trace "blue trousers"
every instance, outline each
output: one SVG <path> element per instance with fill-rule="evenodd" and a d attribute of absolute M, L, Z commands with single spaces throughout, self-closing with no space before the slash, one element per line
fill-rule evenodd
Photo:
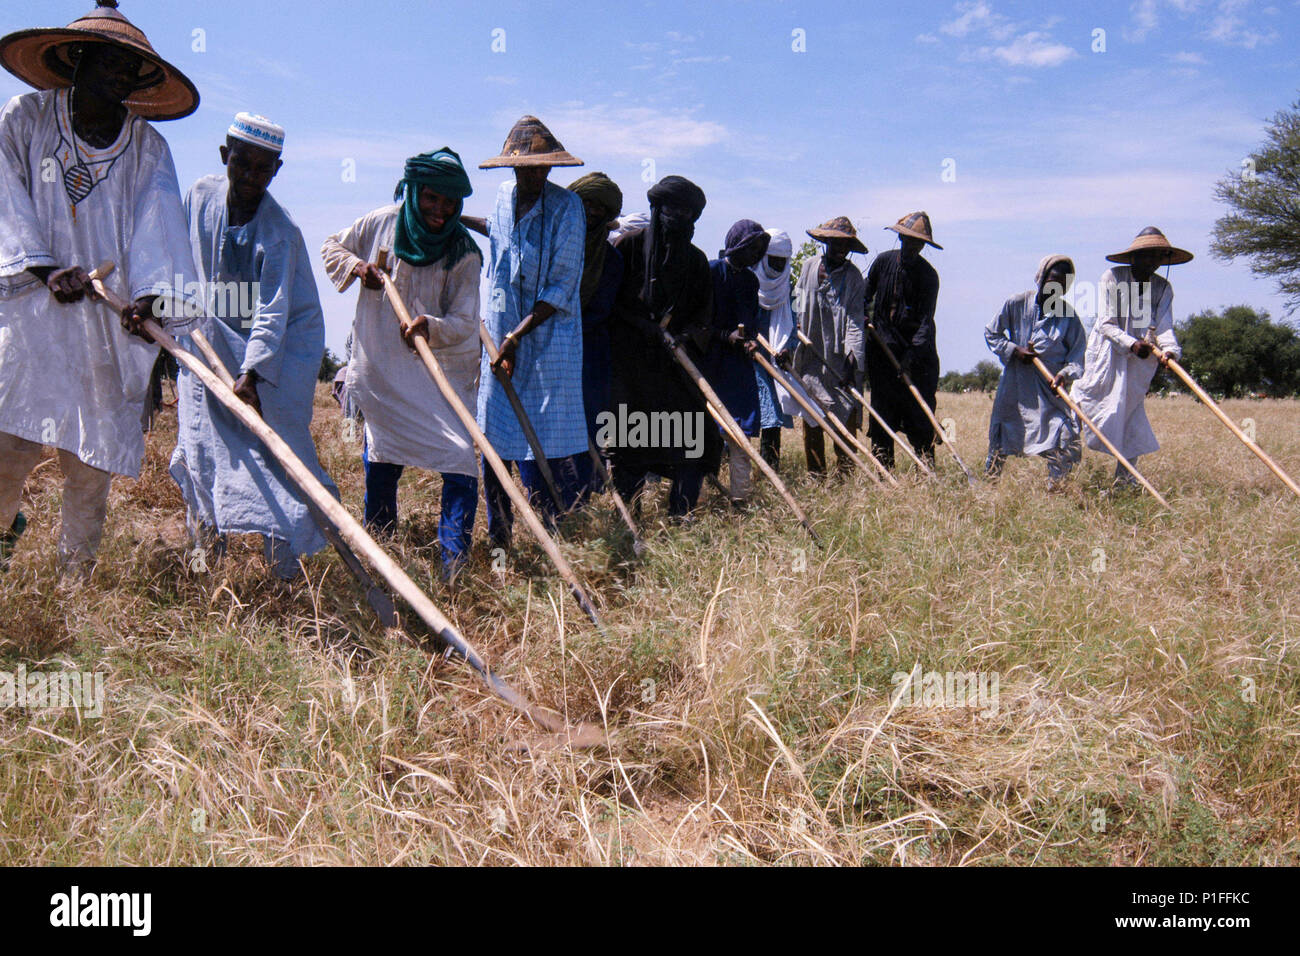
<path fill-rule="evenodd" d="M 443 482 L 438 536 L 445 569 L 452 570 L 465 562 L 470 548 L 478 498 L 478 482 L 476 477 L 441 472 Z M 395 529 L 398 517 L 397 490 L 404 466 L 370 461 L 367 448 L 363 446 L 363 464 L 365 477 L 364 525 L 382 533 L 389 533 Z"/>
<path fill-rule="evenodd" d="M 494 546 L 508 547 L 512 538 L 513 516 L 510 498 L 489 464 L 485 461 L 483 466 L 484 480 L 484 495 L 487 507 L 489 536 Z M 508 470 L 517 467 L 520 479 L 530 503 L 549 524 L 553 526 L 559 516 L 536 462 L 529 460 L 503 462 Z M 578 458 L 588 458 L 588 453 L 547 459 L 566 513 L 573 509 L 584 489 Z"/>

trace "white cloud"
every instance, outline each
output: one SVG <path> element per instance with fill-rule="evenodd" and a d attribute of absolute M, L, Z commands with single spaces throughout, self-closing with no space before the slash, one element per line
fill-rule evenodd
<path fill-rule="evenodd" d="M 960 15 L 953 20 L 941 24 L 939 28 L 942 33 L 959 38 L 965 37 L 973 32 L 983 31 L 998 34 L 1005 34 L 1007 27 L 1006 18 L 994 12 L 989 4 L 979 0 L 975 2 L 959 3 L 955 9 Z"/>
<path fill-rule="evenodd" d="M 1039 68 L 1059 66 L 1078 55 L 1074 49 L 1063 44 L 1052 42 L 1049 36 L 1039 32 L 1029 32 L 1016 37 L 1011 43 L 991 49 L 991 55 L 1009 66 Z"/>
<path fill-rule="evenodd" d="M 1262 31 L 1247 26 L 1247 15 L 1252 21 L 1257 19 L 1246 9 L 1252 5 L 1248 0 L 1220 0 L 1216 14 L 1211 21 L 1206 32 L 1207 38 L 1228 45 L 1252 49 L 1262 44 L 1270 43 L 1277 39 L 1278 33 L 1272 28 Z"/>
<path fill-rule="evenodd" d="M 986 44 L 966 51 L 961 56 L 966 59 L 996 59 L 1009 66 L 1035 68 L 1058 66 L 1079 55 L 1071 47 L 1054 41 L 1047 31 L 1060 19 L 1055 16 L 1041 23 L 1037 29 L 1024 30 L 1025 24 L 1018 24 L 996 11 L 984 0 L 960 3 L 954 8 L 958 17 L 940 24 L 939 32 L 960 39 L 982 39 Z M 917 37 L 917 42 L 930 43 L 939 41 L 935 34 L 923 34 Z"/>
<path fill-rule="evenodd" d="M 569 103 L 547 112 L 549 125 L 565 129 L 565 141 L 599 143 L 603 153 L 617 158 L 637 160 L 648 156 L 660 160 L 681 157 L 724 141 L 729 136 L 726 127 L 715 121 L 695 119 L 688 111 L 667 112 L 648 107 L 602 104 L 588 106 L 581 103 Z"/>
<path fill-rule="evenodd" d="M 1123 31 L 1127 40 L 1141 42 L 1158 30 L 1164 12 L 1171 12 L 1183 17 L 1204 10 L 1208 17 L 1203 34 L 1205 38 L 1219 43 L 1251 49 L 1278 39 L 1278 32 L 1272 28 L 1261 29 L 1255 28 L 1259 18 L 1255 10 L 1255 0 L 1218 0 L 1209 4 L 1204 0 L 1137 0 L 1132 7 L 1133 24 Z M 1277 12 L 1275 7 L 1265 7 L 1259 12 L 1266 15 Z"/>

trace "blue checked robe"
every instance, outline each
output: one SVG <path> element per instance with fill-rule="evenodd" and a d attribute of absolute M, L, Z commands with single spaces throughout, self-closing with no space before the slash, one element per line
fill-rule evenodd
<path fill-rule="evenodd" d="M 221 306 L 200 320 L 200 327 L 234 378 L 251 369 L 261 377 L 256 385 L 264 419 L 334 495 L 338 491 L 319 464 L 310 430 L 314 393 L 324 347 L 324 318 L 301 231 L 269 193 L 264 196 L 255 216 L 243 226 L 229 227 L 226 206 L 228 183 L 224 176 L 207 176 L 195 183 L 185 200 L 195 263 L 204 282 L 258 283 L 257 296 L 248 295 L 254 314 L 246 319 Z M 327 543 L 283 470 L 255 436 L 209 394 L 197 378 L 182 367 L 178 379 L 178 440 L 169 468 L 185 499 L 190 526 L 198 519 L 224 533 L 260 533 L 285 540 L 295 555 L 313 554 Z"/>
<path fill-rule="evenodd" d="M 549 459 L 587 452 L 588 440 L 584 405 L 582 319 L 579 289 L 583 265 L 586 228 L 583 206 L 577 195 L 548 181 L 542 193 L 520 222 L 514 222 L 515 181 L 502 183 L 488 225 L 490 243 L 487 302 L 484 321 L 494 342 L 499 344 L 526 316 L 537 300 L 545 301 L 558 309 L 552 317 L 519 341 L 513 385 Z M 530 460 L 534 457 L 503 388 L 493 376 L 485 349 L 481 358 L 477 420 L 489 441 L 504 460 Z"/>

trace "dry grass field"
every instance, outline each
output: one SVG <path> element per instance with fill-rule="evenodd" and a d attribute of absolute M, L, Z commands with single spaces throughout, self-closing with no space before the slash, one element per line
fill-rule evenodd
<path fill-rule="evenodd" d="M 504 569 L 494 569 L 479 516 L 474 564 L 453 591 L 438 581 L 434 532 L 439 477 L 411 472 L 403 483 L 397 557 L 514 686 L 549 707 L 608 728 L 609 746 L 583 750 L 562 746 L 492 697 L 465 664 L 436 654 L 419 622 L 402 617 L 410 631 L 383 633 L 332 551 L 307 561 L 308 582 L 291 588 L 269 582 L 256 539 L 237 540 L 223 564 L 199 572 L 188 563 L 179 495 L 166 472 L 176 421 L 165 412 L 139 481 L 116 480 L 100 564 L 89 586 L 66 591 L 53 583 L 60 473 L 48 459 L 28 485 L 29 531 L 0 590 L 0 669 L 103 671 L 108 698 L 102 719 L 58 709 L 0 709 L 0 864 L 1294 864 L 1300 861 L 1300 504 L 1202 408 L 1180 396 L 1148 402 L 1163 450 L 1140 464 L 1174 507 L 1169 514 L 1147 496 L 1102 497 L 1113 463 L 1090 451 L 1064 494 L 1047 495 L 1043 462 L 1013 459 L 1000 483 L 969 488 L 944 452 L 940 482 L 877 492 L 864 478 L 818 485 L 805 478 L 799 434 L 787 431 L 783 470 L 826 544 L 816 550 L 766 487 L 753 514 L 732 515 L 707 485 L 698 521 L 670 526 L 657 499 L 643 513 L 648 552 L 638 561 L 607 499 L 564 528 L 563 548 L 602 605 L 607 635 L 594 631 L 521 527 Z M 1293 474 L 1300 474 L 1300 401 L 1225 404 Z M 322 459 L 354 514 L 361 513 L 360 449 L 344 441 L 337 408 L 322 386 L 314 428 Z M 892 675 L 913 671 L 997 675 L 997 697 L 978 706 L 904 697 Z M 989 396 L 940 394 L 939 416 L 955 419 L 958 450 L 974 469 L 983 463 Z"/>

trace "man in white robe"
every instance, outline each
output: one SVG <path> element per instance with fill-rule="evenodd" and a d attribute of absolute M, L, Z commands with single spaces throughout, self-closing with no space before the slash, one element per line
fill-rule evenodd
<path fill-rule="evenodd" d="M 0 532 L 0 566 L 4 566 L 26 523 L 19 510 L 23 485 L 47 445 L 56 448 L 64 476 L 59 562 L 65 577 L 88 577 L 103 531 L 112 474 L 138 476 L 144 452 L 141 419 L 158 346 L 126 330 L 164 310 L 173 335 L 189 331 L 183 288 L 195 278 L 176 176 L 168 145 L 145 118 L 172 119 L 194 111 L 199 100 L 192 84 L 156 55 L 142 34 L 114 10 L 103 8 L 59 31 L 25 31 L 0 39 L 0 61 L 41 91 L 13 97 L 0 113 Z M 117 265 L 105 285 L 132 304 L 120 321 L 93 294 L 87 273 L 105 259 Z"/>
<path fill-rule="evenodd" d="M 404 201 L 376 209 L 325 241 L 322 251 L 326 271 L 340 293 L 361 278 L 346 384 L 347 393 L 365 417 L 363 459 L 366 475 L 365 524 L 377 532 L 389 532 L 397 525 L 397 484 L 405 465 L 438 471 L 443 479 L 439 535 L 445 576 L 451 576 L 467 559 L 477 505 L 477 455 L 467 430 L 438 389 L 418 355 L 403 341 L 400 323 L 383 289 L 378 263 L 381 251 L 386 252 L 392 280 L 417 322 L 456 393 L 468 409 L 476 408 L 479 367 L 479 275 L 483 256 L 459 220 L 470 185 L 457 154 L 446 148 L 409 159 L 397 193 Z"/>
<path fill-rule="evenodd" d="M 1084 373 L 1075 383 L 1070 393 L 1081 409 L 1134 466 L 1139 456 L 1157 451 L 1160 447 L 1146 414 L 1144 400 L 1159 363 L 1151 351 L 1152 342 L 1177 362 L 1182 353 L 1174 333 L 1171 283 L 1156 273 L 1159 266 L 1184 263 L 1193 259 L 1192 253 L 1171 246 L 1159 229 L 1147 226 L 1127 249 L 1106 259 L 1119 264 L 1102 275 L 1098 292 L 1098 318 L 1087 341 Z M 1121 484 L 1137 483 L 1133 475 L 1117 461 L 1114 478 Z M 1089 431 L 1087 438 L 1090 449 L 1107 451 L 1098 438 Z"/>

